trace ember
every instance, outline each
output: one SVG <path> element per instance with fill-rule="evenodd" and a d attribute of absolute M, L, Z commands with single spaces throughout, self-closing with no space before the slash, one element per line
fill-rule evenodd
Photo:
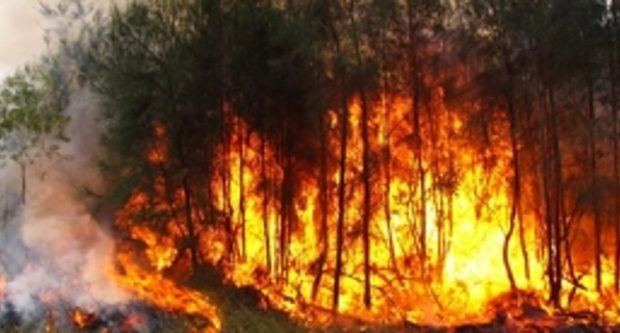
<path fill-rule="evenodd" d="M 71 319 L 76 328 L 83 329 L 91 328 L 95 323 L 97 319 L 94 313 L 84 311 L 80 309 L 75 309 L 70 312 Z"/>

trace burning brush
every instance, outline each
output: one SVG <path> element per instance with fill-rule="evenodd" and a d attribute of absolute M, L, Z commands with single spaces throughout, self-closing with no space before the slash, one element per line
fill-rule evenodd
<path fill-rule="evenodd" d="M 180 287 L 157 272 L 153 273 L 139 265 L 130 252 L 119 252 L 115 263 L 106 269 L 106 280 L 100 285 L 82 279 L 70 278 L 64 285 L 53 279 L 43 280 L 41 276 L 55 270 L 51 267 L 43 265 L 27 264 L 21 273 L 9 279 L 0 275 L 0 329 L 22 328 L 31 331 L 52 332 L 59 331 L 120 332 L 153 332 L 173 329 L 182 323 L 184 328 L 189 324 L 192 330 L 212 332 L 219 330 L 221 324 L 217 310 L 204 295 Z M 102 296 L 106 287 L 119 289 L 115 290 L 108 289 L 110 299 L 115 299 L 114 293 L 123 292 L 123 297 L 113 300 L 109 300 Z"/>
<path fill-rule="evenodd" d="M 129 254 L 119 255 L 118 270 L 111 270 L 110 278 L 116 282 L 133 297 L 128 297 L 127 301 L 113 305 L 100 303 L 81 306 L 75 305 L 73 299 L 68 299 L 58 290 L 48 289 L 29 296 L 29 311 L 22 311 L 15 303 L 17 290 L 11 290 L 11 284 L 0 284 L 0 329 L 23 328 L 30 331 L 49 332 L 81 331 L 98 332 L 154 332 L 169 329 L 180 320 L 190 319 L 192 329 L 209 332 L 215 332 L 221 327 L 217 311 L 203 295 L 183 289 L 161 275 L 151 274 L 135 263 Z M 89 292 L 83 288 L 75 288 L 76 293 Z M 0 281 L 6 281 L 3 277 Z"/>
<path fill-rule="evenodd" d="M 57 294 L 52 291 L 46 291 L 31 299 L 33 309 L 27 313 L 19 312 L 13 303 L 5 297 L 0 302 L 0 329 L 13 329 L 18 328 L 38 332 L 75 331 L 73 330 L 105 332 L 109 331 L 120 332 L 151 332 L 157 323 L 146 318 L 157 318 L 156 311 L 143 302 L 134 302 L 113 307 L 109 306 L 101 307 L 95 310 L 89 310 L 73 305 L 69 301 L 59 298 Z"/>

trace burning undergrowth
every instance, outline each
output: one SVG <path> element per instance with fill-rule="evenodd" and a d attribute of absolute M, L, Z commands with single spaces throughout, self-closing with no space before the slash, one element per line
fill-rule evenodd
<path fill-rule="evenodd" d="M 3 228 L 0 234 L 0 324 L 4 327 L 23 327 L 33 331 L 63 331 L 70 330 L 140 332 L 160 331 L 165 323 L 174 321 L 174 315 L 192 319 L 195 329 L 209 330 L 220 326 L 217 310 L 211 306 L 207 297 L 180 287 L 162 275 L 140 265 L 137 253 L 122 252 L 111 236 L 105 222 L 97 221 L 90 213 L 88 193 L 95 193 L 101 189 L 101 182 L 94 165 L 98 150 L 97 127 L 95 122 L 97 99 L 94 94 L 84 90 L 72 96 L 70 105 L 65 111 L 71 118 L 66 130 L 70 141 L 61 143 L 55 158 L 44 156 L 33 158 L 22 170 L 9 166 L 3 170 L 2 179 L 5 183 Z"/>
<path fill-rule="evenodd" d="M 476 158 L 476 148 L 458 140 L 464 125 L 448 108 L 441 106 L 443 121 L 435 131 L 452 139 L 450 147 L 443 145 L 444 153 L 451 158 L 435 162 L 445 164 L 445 173 L 461 169 L 460 182 L 445 185 L 453 188 L 434 195 L 447 195 L 445 203 L 427 202 L 427 237 L 437 243 L 428 243 L 426 276 L 417 269 L 421 259 L 403 249 L 419 247 L 420 238 L 410 236 L 416 226 L 409 223 L 411 187 L 406 183 L 412 166 L 410 147 L 392 147 L 403 153 L 392 156 L 394 165 L 389 184 L 390 204 L 391 224 L 386 224 L 385 212 L 377 211 L 370 234 L 374 240 L 371 289 L 374 295 L 372 309 L 363 309 L 363 259 L 358 230 L 352 225 L 348 226 L 344 248 L 347 259 L 342 277 L 341 303 L 338 314 L 334 313 L 331 301 L 335 254 L 316 246 L 326 241 L 326 230 L 335 229 L 336 211 L 332 205 L 321 213 L 319 185 L 313 180 L 299 180 L 296 197 L 291 205 L 297 228 L 283 232 L 281 212 L 283 203 L 278 195 L 283 189 L 272 189 L 275 193 L 264 192 L 264 186 L 284 186 L 278 158 L 270 143 L 249 128 L 243 120 L 232 116 L 235 126 L 227 141 L 222 143 L 218 163 L 225 163 L 223 169 L 235 171 L 226 175 L 231 179 L 217 179 L 204 186 L 214 191 L 215 221 L 192 230 L 188 223 L 186 193 L 182 187 L 170 190 L 162 174 L 155 173 L 154 182 L 142 190 L 134 190 L 124 206 L 116 215 L 116 228 L 138 244 L 147 266 L 159 272 L 176 272 L 181 276 L 191 275 L 193 255 L 200 263 L 219 267 L 229 284 L 260 291 L 258 306 L 267 309 L 277 309 L 308 325 L 326 329 L 388 327 L 402 330 L 401 322 L 412 331 L 425 330 L 476 332 L 571 329 L 601 329 L 612 326 L 619 311 L 610 292 L 599 295 L 577 287 L 563 295 L 570 306 L 562 310 L 550 306 L 544 295 L 545 282 L 528 276 L 543 275 L 544 269 L 538 255 L 531 256 L 527 265 L 516 264 L 512 267 L 519 288 L 512 289 L 505 275 L 505 259 L 495 250 L 504 248 L 505 233 L 502 219 L 509 216 L 509 182 L 504 178 L 511 156 L 501 144 L 490 162 Z M 348 142 L 352 151 L 347 157 L 353 189 L 346 193 L 350 203 L 359 203 L 361 197 L 355 177 L 359 176 L 360 142 L 359 119 L 361 111 L 358 99 L 349 105 L 353 132 Z M 166 126 L 157 122 L 152 129 L 152 143 L 142 156 L 151 166 L 160 167 L 167 164 L 170 152 Z M 538 228 L 528 224 L 519 242 L 515 241 L 506 249 L 510 262 L 523 263 L 523 247 L 539 254 Z M 391 131 L 392 140 L 399 142 L 411 129 L 403 119 L 409 107 L 406 101 L 396 98 L 390 108 L 392 121 L 401 125 Z M 354 222 L 359 216 L 359 204 L 347 205 L 347 214 Z M 209 221 L 199 207 L 193 206 L 193 221 Z M 378 134 L 377 145 L 386 144 L 380 133 L 382 119 L 376 118 L 373 125 Z M 333 116 L 329 134 L 336 135 L 339 121 Z M 329 214 L 327 226 L 315 223 L 321 214 Z M 329 181 L 329 195 L 335 195 L 336 181 Z M 441 181 L 440 177 L 427 175 L 429 184 Z M 329 141 L 335 152 L 339 145 L 333 136 Z M 336 169 L 331 169 L 328 179 L 336 179 Z M 434 151 L 435 147 L 429 147 L 427 153 Z M 152 225 L 154 215 L 157 223 Z"/>

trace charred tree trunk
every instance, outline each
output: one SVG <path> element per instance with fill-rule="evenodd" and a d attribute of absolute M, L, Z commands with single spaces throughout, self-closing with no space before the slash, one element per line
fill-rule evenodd
<path fill-rule="evenodd" d="M 239 209 L 241 229 L 241 257 L 245 260 L 247 254 L 246 249 L 246 227 L 245 194 L 245 179 L 244 175 L 245 171 L 245 132 L 241 118 L 238 118 L 238 128 L 239 136 L 238 140 L 239 158 L 239 175 L 238 173 L 239 181 Z"/>
<path fill-rule="evenodd" d="M 503 259 L 512 291 L 517 289 L 513 273 L 510 262 L 509 253 L 510 243 L 515 227 L 518 214 L 520 210 L 521 188 L 521 184 L 520 179 L 521 175 L 520 164 L 520 156 L 518 146 L 518 120 L 517 111 L 514 98 L 515 89 L 514 80 L 514 69 L 510 60 L 509 51 L 504 48 L 503 53 L 505 66 L 509 81 L 509 85 L 506 92 L 506 100 L 509 124 L 510 137 L 512 153 L 513 179 L 512 182 L 512 202 L 509 220 L 509 229 L 506 234 L 503 249 Z M 529 277 L 529 268 L 527 256 L 527 250 L 524 245 L 523 236 L 523 222 L 519 218 L 520 230 L 521 248 L 524 259 L 526 275 Z"/>
<path fill-rule="evenodd" d="M 279 238 L 279 247 L 278 266 L 280 274 L 286 274 L 288 263 L 288 251 L 292 229 L 292 225 L 294 218 L 293 195 L 294 197 L 292 161 L 290 151 L 288 144 L 290 140 L 288 137 L 286 128 L 284 129 L 285 134 L 282 137 L 282 147 L 281 156 L 283 171 L 283 176 L 280 195 L 280 215 Z"/>
<path fill-rule="evenodd" d="M 262 202 L 263 233 L 265 244 L 265 256 L 267 268 L 267 272 L 270 273 L 272 268 L 271 246 L 270 241 L 270 231 L 268 215 L 269 191 L 268 192 L 269 185 L 269 181 L 267 177 L 266 168 L 266 142 L 265 135 L 261 133 L 260 154 L 260 163 Z"/>
<path fill-rule="evenodd" d="M 370 233 L 371 205 L 370 163 L 369 121 L 369 108 L 366 89 L 363 83 L 364 79 L 360 77 L 357 81 L 359 82 L 358 90 L 360 95 L 362 112 L 361 119 L 362 151 L 362 175 L 363 189 L 362 226 L 362 237 L 364 257 L 364 292 L 363 301 L 368 310 L 371 306 L 371 274 L 370 265 L 371 261 L 370 254 Z M 355 19 L 355 6 L 356 0 L 351 0 L 349 11 L 352 30 L 352 39 L 357 63 L 358 73 L 363 73 L 364 66 L 360 49 L 360 44 L 356 20 Z"/>
<path fill-rule="evenodd" d="M 388 247 L 391 265 L 393 270 L 398 274 L 398 265 L 396 260 L 393 231 L 391 215 L 391 185 L 392 179 L 391 170 L 392 166 L 391 153 L 390 129 L 391 125 L 390 119 L 391 115 L 391 107 L 387 101 L 387 88 L 384 88 L 383 104 L 384 112 L 384 141 L 385 139 L 384 148 L 384 163 L 385 161 L 384 172 L 385 185 L 384 192 L 384 213 L 386 221 L 386 226 L 388 237 Z M 384 87 L 388 87 L 387 77 L 384 81 Z"/>
<path fill-rule="evenodd" d="M 423 147 L 420 118 L 421 110 L 420 102 L 421 98 L 421 84 L 419 62 L 416 36 L 417 30 L 414 19 L 413 5 L 411 1 L 407 1 L 408 11 L 408 21 L 409 43 L 410 51 L 408 55 L 412 81 L 411 85 L 412 111 L 413 145 L 415 150 L 414 155 L 414 164 L 417 172 L 415 176 L 418 182 L 420 197 L 419 197 L 417 214 L 419 214 L 419 248 L 421 273 L 423 277 L 426 275 L 426 254 L 427 250 L 426 241 L 426 223 L 426 195 L 425 172 L 422 157 Z"/>
<path fill-rule="evenodd" d="M 615 259 L 614 282 L 615 293 L 620 293 L 620 160 L 619 151 L 620 147 L 619 142 L 620 130 L 618 122 L 617 88 L 618 62 L 618 46 L 619 38 L 618 34 L 620 30 L 618 18 L 618 8 L 617 0 L 612 0 L 610 9 L 612 13 L 611 17 L 612 33 L 612 46 L 609 58 L 610 88 L 610 98 L 613 127 L 613 164 L 614 194 L 614 207 L 615 245 Z"/>
<path fill-rule="evenodd" d="M 225 140 L 224 147 L 224 155 L 225 163 L 221 168 L 222 192 L 222 211 L 224 214 L 224 226 L 226 233 L 226 256 L 229 261 L 234 261 L 235 257 L 235 239 L 232 216 L 233 206 L 232 208 L 231 187 L 231 173 L 230 162 L 231 146 L 232 144 L 230 135 L 225 135 L 224 140 Z M 227 118 L 226 112 L 222 112 L 223 116 Z"/>
<path fill-rule="evenodd" d="M 555 305 L 559 305 L 559 293 L 556 292 L 556 286 L 554 270 L 555 270 L 554 262 L 555 258 L 553 243 L 553 232 L 554 228 L 552 216 L 551 187 L 551 170 L 549 158 L 550 154 L 548 117 L 549 116 L 545 115 L 544 137 L 543 142 L 542 166 L 543 170 L 542 175 L 545 212 L 544 214 L 545 220 L 546 246 L 547 250 L 547 267 L 546 271 L 550 290 L 549 300 Z"/>
<path fill-rule="evenodd" d="M 340 90 L 340 115 L 339 119 L 340 131 L 340 152 L 339 171 L 338 194 L 338 216 L 336 228 L 336 251 L 333 294 L 332 303 L 332 312 L 337 315 L 340 298 L 340 287 L 343 263 L 342 260 L 342 253 L 344 245 L 344 229 L 346 210 L 346 172 L 348 131 L 349 113 L 347 102 L 348 96 L 348 91 L 346 83 L 346 79 L 347 75 L 345 65 L 340 62 L 337 58 L 342 56 L 341 44 L 340 39 L 334 24 L 334 17 L 329 17 L 329 28 L 335 50 L 335 56 L 334 63 Z M 328 11 L 334 8 L 328 4 Z M 329 12 L 330 16 L 333 13 Z"/>
<path fill-rule="evenodd" d="M 184 248 L 189 250 L 191 256 L 191 260 L 194 271 L 199 265 L 199 256 L 197 248 L 198 244 L 196 230 L 193 218 L 193 199 L 190 178 L 191 174 L 190 165 L 188 161 L 188 153 L 185 148 L 186 146 L 183 137 L 180 135 L 176 137 L 175 143 L 177 156 L 180 163 L 183 174 L 181 183 L 183 192 L 185 222 L 187 230 L 186 241 Z M 183 125 L 179 128 L 179 132 L 183 134 L 187 130 L 182 122 Z"/>
<path fill-rule="evenodd" d="M 390 81 L 389 62 L 387 55 L 389 49 L 388 36 L 389 29 L 385 26 L 380 27 L 380 40 L 381 40 L 379 52 L 381 61 L 381 84 L 383 119 L 383 130 L 382 134 L 384 142 L 381 148 L 383 153 L 384 173 L 384 187 L 383 206 L 385 218 L 387 235 L 388 248 L 391 266 L 393 271 L 399 276 L 397 260 L 396 259 L 391 210 L 392 174 L 391 127 L 392 101 L 388 96 L 391 90 Z"/>
<path fill-rule="evenodd" d="M 615 211 L 614 212 L 615 238 L 616 243 L 615 254 L 614 286 L 616 293 L 620 293 L 620 161 L 619 150 L 620 130 L 618 122 L 618 109 L 616 91 L 617 93 L 617 70 L 618 58 L 617 49 L 618 38 L 614 34 L 613 41 L 613 45 L 610 57 L 610 87 L 611 107 L 613 126 L 613 167 Z M 617 9 L 617 2 L 614 0 L 611 7 L 613 20 L 612 20 L 614 29 L 620 30 L 618 26 Z"/>
<path fill-rule="evenodd" d="M 588 99 L 589 127 L 590 159 L 591 186 L 593 195 L 592 196 L 592 206 L 594 213 L 595 243 L 595 253 L 594 257 L 595 263 L 595 270 L 596 288 L 599 293 L 602 287 L 601 275 L 602 267 L 601 257 L 602 255 L 602 246 L 601 242 L 602 234 L 602 224 L 601 226 L 598 198 L 597 169 L 597 157 L 595 137 L 595 127 L 596 121 L 595 117 L 593 84 L 589 81 L 588 88 Z"/>
<path fill-rule="evenodd" d="M 517 288 L 509 257 L 509 252 L 510 242 L 515 228 L 517 213 L 519 209 L 520 197 L 520 176 L 519 153 L 517 142 L 517 117 L 512 94 L 512 91 L 508 93 L 507 106 L 510 125 L 510 132 L 512 153 L 513 175 L 513 195 L 509 223 L 509 229 L 505 236 L 503 248 L 503 259 L 510 285 L 513 291 L 517 289 Z M 526 265 L 526 272 L 527 270 L 527 263 Z"/>
<path fill-rule="evenodd" d="M 192 263 L 194 270 L 199 266 L 197 246 L 197 240 L 193 221 L 193 217 L 191 191 L 189 180 L 189 176 L 185 175 L 183 179 L 183 188 L 185 203 L 184 202 L 185 210 L 185 216 L 186 224 L 188 235 L 188 246 L 191 256 Z"/>
<path fill-rule="evenodd" d="M 562 287 L 562 250 L 561 243 L 563 235 L 562 225 L 563 213 L 562 215 L 563 197 L 562 160 L 559 142 L 557 114 L 557 110 L 555 106 L 555 94 L 554 89 L 552 86 L 549 90 L 549 105 L 551 133 L 552 165 L 551 163 L 553 184 L 552 211 L 553 243 L 554 253 L 553 264 L 554 266 L 552 271 L 554 275 L 553 279 L 554 283 L 551 288 L 552 300 L 555 305 L 559 307 L 560 303 L 560 295 Z"/>
<path fill-rule="evenodd" d="M 555 261 L 557 257 L 555 244 L 556 226 L 554 215 L 555 200 L 554 189 L 555 178 L 554 177 L 554 162 L 555 156 L 553 140 L 553 123 L 551 114 L 554 110 L 551 106 L 550 89 L 545 90 L 541 88 L 539 92 L 540 106 L 543 111 L 542 125 L 542 174 L 544 205 L 544 212 L 547 258 L 547 266 L 546 271 L 549 287 L 549 301 L 556 307 L 560 307 L 560 291 L 558 287 Z"/>
<path fill-rule="evenodd" d="M 321 248 L 316 264 L 316 274 L 313 282 L 312 293 L 312 299 L 315 300 L 318 294 L 322 279 L 324 270 L 324 266 L 326 262 L 329 249 L 328 244 L 328 202 L 329 198 L 327 158 L 327 131 L 324 117 L 322 114 L 319 119 L 320 133 L 320 161 L 319 190 L 320 227 L 319 232 L 319 240 Z"/>
<path fill-rule="evenodd" d="M 216 209 L 213 204 L 209 204 L 208 211 L 208 223 L 211 225 L 215 225 L 216 221 Z M 213 193 L 214 191 L 210 182 L 206 187 L 206 194 L 207 202 L 211 202 L 211 199 L 214 198 Z M 208 169 L 207 174 L 207 179 L 211 180 L 214 177 L 210 174 L 214 171 Z M 172 198 L 171 201 L 172 203 Z"/>
<path fill-rule="evenodd" d="M 340 281 L 342 273 L 342 254 L 344 239 L 344 228 L 346 208 L 346 172 L 347 148 L 349 111 L 347 105 L 346 96 L 343 91 L 341 98 L 340 133 L 340 153 L 339 174 L 338 197 L 338 215 L 336 237 L 336 260 L 334 282 L 334 292 L 332 308 L 334 312 L 337 312 L 339 303 Z M 342 80 L 340 84 L 345 84 Z"/>
<path fill-rule="evenodd" d="M 367 309 L 371 307 L 371 274 L 370 265 L 371 267 L 370 236 L 371 202 L 370 169 L 369 156 L 370 154 L 368 126 L 368 122 L 369 112 L 364 89 L 361 89 L 362 101 L 362 126 L 363 148 L 363 180 L 364 196 L 362 221 L 364 258 L 364 303 Z"/>
<path fill-rule="evenodd" d="M 420 107 L 419 102 L 420 98 L 419 85 L 419 80 L 416 76 L 416 82 L 414 89 L 414 102 L 413 113 L 415 156 L 415 160 L 417 171 L 417 177 L 420 194 L 418 204 L 418 211 L 420 222 L 420 233 L 419 237 L 420 255 L 420 264 L 423 276 L 426 275 L 427 240 L 427 235 L 426 192 L 426 186 L 425 173 L 422 154 L 423 150 L 423 144 L 421 132 L 420 115 Z"/>

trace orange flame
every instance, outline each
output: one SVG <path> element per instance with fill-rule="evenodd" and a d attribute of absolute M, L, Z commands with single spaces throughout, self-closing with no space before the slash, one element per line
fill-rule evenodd
<path fill-rule="evenodd" d="M 80 329 L 84 329 L 91 325 L 96 319 L 95 315 L 91 313 L 76 308 L 71 311 L 70 314 L 71 319 L 76 328 Z"/>
<path fill-rule="evenodd" d="M 361 103 L 356 99 L 350 106 L 350 134 L 347 141 L 345 235 L 339 309 L 340 316 L 377 323 L 413 322 L 423 324 L 455 324 L 485 322 L 493 319 L 502 304 L 507 312 L 510 304 L 528 303 L 547 313 L 553 312 L 545 300 L 547 293 L 543 224 L 540 220 L 540 205 L 535 202 L 525 202 L 514 222 L 521 232 L 514 232 L 507 244 L 512 202 L 512 150 L 505 134 L 510 128 L 505 118 L 489 127 L 488 145 L 475 145 L 465 139 L 471 130 L 459 114 L 442 103 L 443 93 L 439 88 L 431 98 L 433 121 L 424 121 L 419 130 L 423 143 L 411 137 L 415 130 L 411 120 L 412 105 L 409 100 L 388 96 L 371 105 L 369 124 L 372 173 L 372 214 L 370 223 L 372 307 L 364 308 L 364 254 L 360 231 L 363 201 L 362 162 Z M 336 250 L 335 237 L 338 210 L 336 195 L 340 175 L 331 161 L 327 168 L 327 230 L 321 226 L 320 186 L 316 170 L 296 179 L 291 228 L 288 235 L 282 236 L 282 208 L 276 194 L 281 194 L 284 172 L 278 153 L 269 142 L 265 142 L 239 118 L 229 115 L 236 126 L 228 142 L 223 143 L 216 162 L 229 170 L 229 182 L 222 182 L 219 177 L 209 184 L 215 193 L 212 204 L 227 214 L 228 231 L 217 228 L 202 228 L 199 235 L 202 259 L 223 265 L 227 278 L 235 284 L 254 286 L 269 298 L 271 305 L 286 311 L 296 318 L 316 324 L 326 324 L 334 320 L 332 305 Z M 178 253 L 174 246 L 185 232 L 179 225 L 179 217 L 172 217 L 167 223 L 167 233 L 157 233 L 147 226 L 133 227 L 131 215 L 147 205 L 160 213 L 171 209 L 159 202 L 156 183 L 152 197 L 136 191 L 117 217 L 117 224 L 127 227 L 132 238 L 144 242 L 151 265 L 160 271 L 171 266 Z M 605 258 L 604 293 L 594 293 L 594 278 L 587 268 L 583 270 L 580 282 L 585 288 L 563 291 L 562 304 L 572 310 L 592 310 L 609 320 L 620 320 L 620 307 L 613 293 L 613 272 L 611 260 Z M 212 318 L 218 318 L 215 308 L 195 294 L 183 292 L 183 302 L 176 302 L 174 284 L 165 281 L 170 288 L 151 282 L 140 284 L 135 280 L 151 281 L 160 278 L 145 274 L 122 253 L 118 259 L 134 277 L 120 280 L 141 292 L 148 289 L 154 304 L 187 312 L 192 308 L 200 308 Z M 339 151 L 339 120 L 336 112 L 330 110 L 327 134 L 328 154 Z M 164 163 L 168 155 L 164 140 L 159 140 L 147 157 L 152 164 Z M 512 290 L 502 252 L 504 248 L 518 293 Z M 227 232 L 234 233 L 232 252 L 226 249 Z M 537 198 L 533 186 L 524 185 L 523 194 Z M 175 199 L 180 208 L 183 196 L 177 195 Z"/>
<path fill-rule="evenodd" d="M 375 208 L 371 221 L 372 308 L 363 309 L 363 251 L 358 228 L 362 214 L 363 196 L 360 183 L 362 159 L 361 106 L 357 100 L 350 107 L 352 132 L 347 142 L 348 188 L 345 231 L 348 239 L 344 249 L 344 273 L 342 277 L 339 312 L 362 320 L 381 323 L 406 321 L 425 324 L 456 324 L 492 321 L 497 309 L 491 304 L 511 290 L 502 256 L 511 210 L 511 167 L 512 155 L 507 141 L 493 136 L 494 145 L 483 150 L 459 141 L 466 129 L 455 113 L 436 101 L 436 128 L 422 127 L 422 136 L 436 138 L 422 149 L 426 197 L 423 207 L 414 203 L 420 200 L 420 189 L 411 184 L 416 182 L 414 147 L 407 143 L 413 130 L 410 120 L 411 105 L 405 100 L 393 98 L 389 105 L 390 119 L 381 119 L 379 111 L 369 122 L 374 136 L 370 143 L 372 151 L 380 151 L 389 147 L 391 161 L 377 163 L 372 180 L 375 193 L 384 180 L 379 174 L 390 168 L 389 194 L 383 198 L 373 195 L 374 206 L 380 207 L 389 201 L 389 211 Z M 325 276 L 313 300 L 313 284 L 316 278 L 316 263 L 320 257 L 319 188 L 316 180 L 302 180 L 294 205 L 299 227 L 291 237 L 287 255 L 290 259 L 283 280 L 278 272 L 278 262 L 268 268 L 265 252 L 277 259 L 279 218 L 278 204 L 270 201 L 265 224 L 261 205 L 264 196 L 255 189 L 260 188 L 261 176 L 259 168 L 246 166 L 258 165 L 260 140 L 253 136 L 245 149 L 243 180 L 233 171 L 231 183 L 232 207 L 239 207 L 240 190 L 244 189 L 246 248 L 245 256 L 229 267 L 229 279 L 240 285 L 255 285 L 272 300 L 273 304 L 304 320 L 332 321 L 331 311 L 333 276 Z M 536 219 L 535 210 L 524 210 L 522 216 L 524 228 L 522 236 L 514 234 L 508 245 L 507 253 L 517 288 L 527 291 L 540 300 L 544 300 L 547 290 L 540 224 Z M 598 304 L 605 298 L 593 292 L 592 276 L 587 276 L 581 281 L 590 287 L 572 298 L 571 309 L 595 309 L 609 318 L 616 318 L 620 312 Z M 426 259 L 426 272 L 421 273 L 420 251 L 421 223 L 425 223 Z M 337 208 L 331 203 L 328 219 L 329 236 L 336 232 Z M 335 258 L 333 240 L 329 240 L 329 253 L 323 269 L 333 273 Z M 329 176 L 333 203 L 338 177 L 337 170 L 331 169 Z M 241 155 L 235 150 L 230 158 L 230 170 L 239 170 Z M 233 212 L 234 230 L 242 229 L 240 212 Z M 605 278 L 607 289 L 613 285 L 612 272 L 610 265 Z M 339 144 L 335 134 L 331 139 L 329 151 L 338 151 Z M 278 165 L 271 150 L 266 153 L 269 166 Z M 265 248 L 265 226 L 269 227 L 270 249 Z M 257 271 L 271 271 L 268 281 L 256 275 Z M 529 264 L 525 266 L 521 241 L 529 254 Z M 281 175 L 275 172 L 268 176 L 281 182 Z M 331 123 L 331 132 L 337 131 L 339 126 L 337 121 Z M 235 133 L 232 140 L 238 140 L 240 133 Z M 546 302 L 537 302 L 544 310 Z M 568 291 L 563 298 L 568 303 Z M 507 131 L 498 127 L 497 132 Z"/>
<path fill-rule="evenodd" d="M 219 332 L 221 324 L 217 308 L 211 304 L 210 300 L 203 294 L 177 286 L 174 282 L 164 277 L 158 273 L 152 273 L 140 267 L 134 260 L 131 254 L 120 252 L 117 255 L 118 270 L 111 273 L 113 278 L 117 283 L 133 293 L 138 297 L 158 308 L 166 310 L 175 313 L 191 315 L 204 319 L 212 326 L 208 331 L 214 330 Z"/>
<path fill-rule="evenodd" d="M 0 276 L 0 299 L 2 299 L 6 297 L 6 279 L 2 276 Z"/>

